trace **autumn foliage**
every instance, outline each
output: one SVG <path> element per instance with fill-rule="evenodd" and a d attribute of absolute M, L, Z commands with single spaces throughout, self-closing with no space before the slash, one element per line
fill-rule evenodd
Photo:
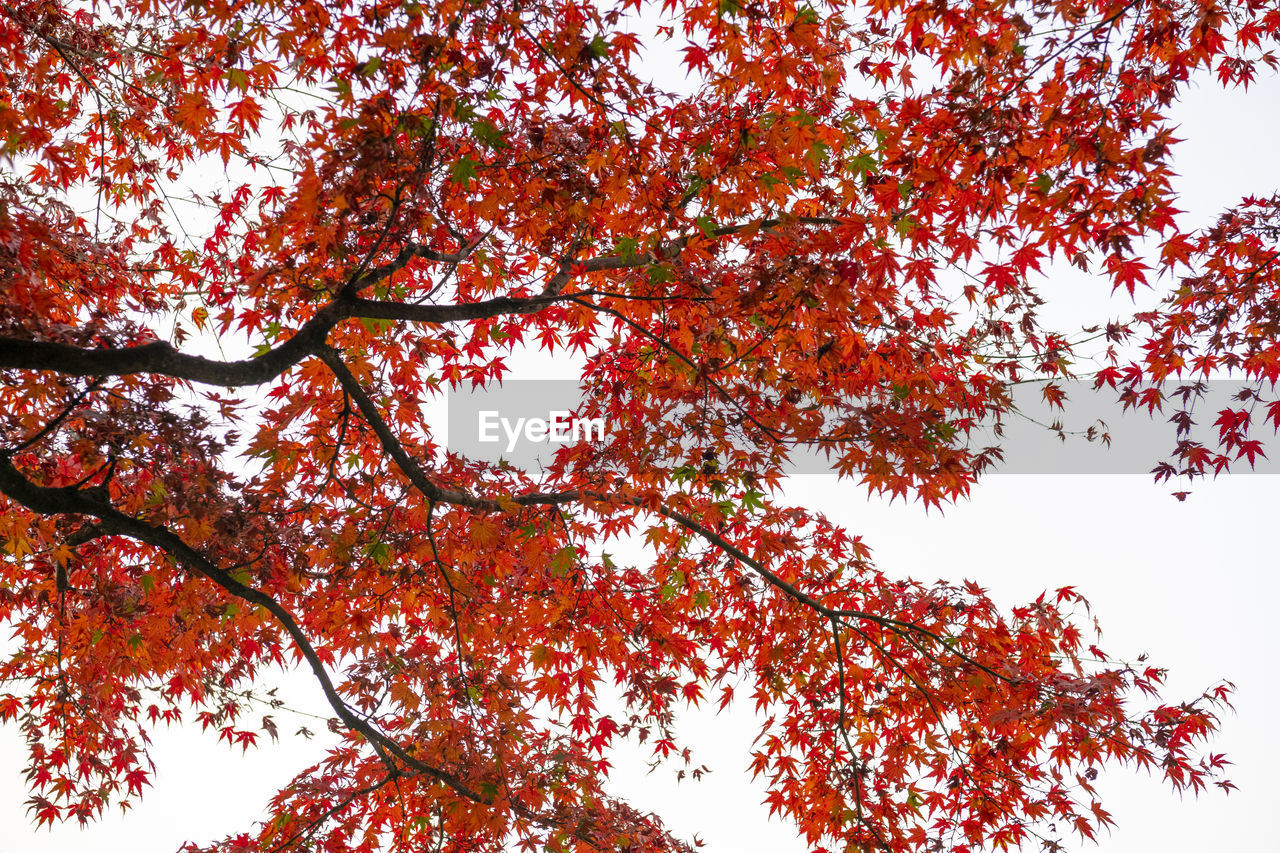
<path fill-rule="evenodd" d="M 863 541 L 812 511 L 786 506 L 778 488 L 792 455 L 816 449 L 855 484 L 937 506 L 963 494 L 1000 456 L 973 432 L 1009 414 L 1012 382 L 1045 380 L 1045 399 L 1062 402 L 1060 380 L 1089 375 L 1141 408 L 1179 407 L 1154 380 L 1196 384 L 1228 370 L 1243 381 L 1239 408 L 1219 413 L 1217 446 L 1196 443 L 1178 419 L 1159 476 L 1213 474 L 1262 451 L 1248 430 L 1255 411 L 1280 426 L 1280 405 L 1266 397 L 1280 373 L 1280 199 L 1248 198 L 1206 231 L 1183 230 L 1177 216 L 1169 110 L 1194 76 L 1240 87 L 1274 66 L 1280 12 L 1270 0 L 877 0 L 808 5 L 730 0 L 486 3 L 480 0 L 13 1 L 0 12 L 0 618 L 15 634 L 0 660 L 0 718 L 23 732 L 35 821 L 88 820 L 141 794 L 151 779 L 147 732 L 179 719 L 239 746 L 266 740 L 252 696 L 278 667 L 300 667 L 320 685 L 341 740 L 270 802 L 270 818 L 204 850 L 689 850 L 689 843 L 609 793 L 608 749 L 628 738 L 680 769 L 690 756 L 674 724 L 688 703 L 759 710 L 763 724 L 749 767 L 815 851 L 1045 849 L 1109 822 L 1092 786 L 1104 766 L 1144 766 L 1180 790 L 1221 783 L 1221 757 L 1203 752 L 1225 688 L 1188 701 L 1160 700 L 1161 669 L 1116 662 L 1099 648 L 1080 596 L 1068 587 L 1002 612 L 981 587 L 903 581 L 874 567 Z M 485 463 L 447 452 L 425 410 L 449 388 L 495 385 L 530 351 L 550 351 L 579 370 L 586 405 L 608 416 L 607 440 L 563 447 L 545 471 Z M 1082 331 L 1043 326 L 1040 273 L 1063 263 L 1093 273 L 1098 293 L 1165 293 L 1159 307 Z"/>

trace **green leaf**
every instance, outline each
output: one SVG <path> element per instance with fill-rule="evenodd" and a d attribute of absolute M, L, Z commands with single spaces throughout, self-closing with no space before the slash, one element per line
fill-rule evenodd
<path fill-rule="evenodd" d="M 603 59 L 608 55 L 609 45 L 607 41 L 600 35 L 596 35 L 587 46 L 587 51 L 590 57 L 594 59 Z"/>
<path fill-rule="evenodd" d="M 686 580 L 685 575 L 682 571 L 674 571 L 663 586 L 660 592 L 661 596 L 664 601 L 670 601 L 675 598 L 679 591 L 684 588 Z"/>
<path fill-rule="evenodd" d="M 696 218 L 695 223 L 705 237 L 711 237 L 715 236 L 714 232 L 717 226 L 714 220 L 707 216 L 701 215 Z"/>
<path fill-rule="evenodd" d="M 820 20 L 818 13 L 812 6 L 806 4 L 796 10 L 795 19 L 795 23 L 812 24 L 817 24 Z"/>
<path fill-rule="evenodd" d="M 790 114 L 786 118 L 797 123 L 798 125 L 806 127 L 812 126 L 817 123 L 817 117 L 813 114 L 803 109 L 797 109 L 794 113 Z"/>
<path fill-rule="evenodd" d="M 164 502 L 168 495 L 168 491 L 159 480 L 153 482 L 150 488 L 146 502 L 147 507 L 152 507 L 157 506 Z"/>
<path fill-rule="evenodd" d="M 377 565 L 382 566 L 387 564 L 391 558 L 391 549 L 385 542 L 377 541 L 366 546 L 365 551 L 365 555 L 373 560 Z"/>
<path fill-rule="evenodd" d="M 958 430 L 954 425 L 944 422 L 925 426 L 925 434 L 929 444 L 950 443 L 957 434 Z"/>
<path fill-rule="evenodd" d="M 666 283 L 673 280 L 673 275 L 670 269 L 663 265 L 658 264 L 650 267 L 647 274 L 650 282 L 655 284 Z"/>
<path fill-rule="evenodd" d="M 620 255 L 625 259 L 630 259 L 636 255 L 639 244 L 637 239 L 628 237 L 626 238 L 618 238 L 615 242 L 612 250 L 614 254 Z"/>
<path fill-rule="evenodd" d="M 430 136 L 434 127 L 435 121 L 427 114 L 411 114 L 403 117 L 402 122 L 405 128 L 405 132 L 411 137 L 418 138 Z"/>
<path fill-rule="evenodd" d="M 228 89 L 237 89 L 243 92 L 247 91 L 249 83 L 247 72 L 240 68 L 232 68 L 227 71 L 227 81 Z"/>
<path fill-rule="evenodd" d="M 479 164 L 475 161 L 467 157 L 463 157 L 452 165 L 450 171 L 450 179 L 455 183 L 464 185 L 476 177 L 477 173 L 476 169 Z"/>
<path fill-rule="evenodd" d="M 551 557 L 550 566 L 553 575 L 557 577 L 564 577 L 570 574 L 577 561 L 577 553 L 574 547 L 570 546 L 564 546 Z"/>
<path fill-rule="evenodd" d="M 502 132 L 497 129 L 489 120 L 478 120 L 472 124 L 472 130 L 477 139 L 488 147 L 496 149 L 509 147 Z"/>
<path fill-rule="evenodd" d="M 453 114 L 455 118 L 462 122 L 469 122 L 476 117 L 476 110 L 470 103 L 460 98 L 456 100 L 453 106 Z"/>

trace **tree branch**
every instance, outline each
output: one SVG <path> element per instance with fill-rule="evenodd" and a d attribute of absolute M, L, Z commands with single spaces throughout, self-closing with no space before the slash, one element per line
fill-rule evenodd
<path fill-rule="evenodd" d="M 910 642 L 912 635 L 920 635 L 937 642 L 962 661 L 976 667 L 993 679 L 1011 684 L 1016 680 L 998 672 L 950 646 L 943 637 L 917 624 L 858 610 L 831 608 L 809 595 L 767 568 L 763 563 L 751 557 L 724 538 L 689 516 L 663 506 L 658 506 L 650 510 L 676 522 L 686 529 L 696 534 L 750 568 L 771 585 L 789 597 L 834 622 L 847 625 L 847 618 L 870 622 L 905 638 Z M 917 645 L 917 649 L 934 661 L 942 663 Z"/>
<path fill-rule="evenodd" d="M 414 758 L 397 742 L 355 714 L 342 699 L 317 652 L 293 615 L 274 598 L 237 580 L 168 528 L 154 526 L 118 510 L 109 503 L 76 488 L 41 487 L 31 482 L 14 466 L 9 454 L 0 452 L 0 492 L 32 511 L 47 515 L 78 515 L 96 518 L 95 535 L 119 535 L 151 545 L 236 597 L 267 610 L 284 629 L 309 665 L 329 704 L 347 727 L 361 734 L 394 770 L 394 766 L 386 756 L 388 752 L 413 771 L 441 782 L 463 796 L 478 803 L 491 803 L 493 799 L 482 796 L 452 774 Z"/>
<path fill-rule="evenodd" d="M 405 449 L 364 389 L 335 349 L 327 348 L 317 355 L 330 369 L 348 396 L 352 399 L 384 449 L 416 489 L 431 502 L 449 504 L 485 511 L 501 512 L 505 510 L 499 501 L 441 487 L 430 479 L 423 468 Z M 524 506 L 569 503 L 582 497 L 578 492 L 538 493 L 512 497 L 511 502 Z"/>
<path fill-rule="evenodd" d="M 439 325 L 489 318 L 502 315 L 535 313 L 558 299 L 541 297 L 498 297 L 478 302 L 443 305 L 419 305 L 363 299 L 346 299 L 327 304 L 287 340 L 258 357 L 236 361 L 221 361 L 182 353 L 166 342 L 160 341 L 124 348 L 90 348 L 54 342 L 0 337 L 0 369 L 39 370 L 79 376 L 115 376 L 145 373 L 164 375 L 201 384 L 230 387 L 263 385 L 321 349 L 328 332 L 342 320 L 350 318 L 393 320 Z"/>
<path fill-rule="evenodd" d="M 0 337 L 0 369 L 50 371 L 67 375 L 100 377 L 140 374 L 157 374 L 201 384 L 228 387 L 256 386 L 267 383 L 309 356 L 318 355 L 330 330 L 345 319 L 354 318 L 400 321 L 438 325 L 486 319 L 503 315 L 532 314 L 573 295 L 561 296 L 560 291 L 574 273 L 588 273 L 638 268 L 674 258 L 689 242 L 689 234 L 663 243 L 653 251 L 637 255 L 613 255 L 590 258 L 563 267 L 546 293 L 529 297 L 502 296 L 476 302 L 430 305 L 372 300 L 345 295 L 325 305 L 286 341 L 254 358 L 236 361 L 221 361 L 180 352 L 164 340 L 124 348 L 82 347 L 56 342 Z M 359 290 L 405 265 L 412 256 L 453 264 L 464 260 L 475 248 L 474 242 L 458 253 L 444 254 L 422 247 L 408 247 L 391 263 L 367 272 L 357 280 Z M 817 217 L 800 217 L 790 220 L 774 218 L 714 229 L 710 237 L 730 236 L 752 230 L 771 230 L 786 224 L 828 226 L 841 224 L 839 220 Z"/>

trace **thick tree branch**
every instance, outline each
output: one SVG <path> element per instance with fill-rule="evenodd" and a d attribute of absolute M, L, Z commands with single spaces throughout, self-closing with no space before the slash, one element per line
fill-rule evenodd
<path fill-rule="evenodd" d="M 0 337 L 0 369 L 40 370 L 79 376 L 108 376 L 146 373 L 164 375 L 201 384 L 229 387 L 253 386 L 267 383 L 301 361 L 318 353 L 329 331 L 341 321 L 350 318 L 393 320 L 442 325 L 505 315 L 534 313 L 557 301 L 555 297 L 533 297 L 498 297 L 478 302 L 443 305 L 419 305 L 363 299 L 342 300 L 326 305 L 287 340 L 258 357 L 237 361 L 223 361 L 182 353 L 166 342 L 159 341 L 126 348 L 86 348 L 61 343 Z"/>
<path fill-rule="evenodd" d="M 501 296 L 486 300 L 442 305 L 420 305 L 344 296 L 324 306 L 287 340 L 253 359 L 222 361 L 181 352 L 163 340 L 125 348 L 81 347 L 63 343 L 0 337 L 0 369 L 48 371 L 77 376 L 116 376 L 148 373 L 209 385 L 228 387 L 256 386 L 267 383 L 309 356 L 318 355 L 330 330 L 345 319 L 359 318 L 443 325 L 510 315 L 534 314 L 552 304 L 578 294 L 561 295 L 561 289 L 573 275 L 644 267 L 675 257 L 692 239 L 687 235 L 662 243 L 656 250 L 636 255 L 610 255 L 564 264 L 544 294 L 527 297 Z M 475 249 L 473 244 L 457 254 L 444 254 L 413 246 L 388 265 L 371 270 L 359 279 L 360 288 L 374 282 L 369 276 L 386 276 L 415 256 L 452 264 L 463 260 Z M 709 236 L 724 237 L 754 230 L 772 230 L 789 223 L 816 226 L 838 225 L 840 220 L 812 217 L 802 217 L 789 220 L 774 218 L 714 229 Z"/>
<path fill-rule="evenodd" d="M 238 361 L 220 361 L 180 352 L 167 342 L 159 341 L 126 348 L 104 348 L 80 347 L 61 343 L 0 337 L 0 368 L 48 371 L 77 376 L 113 376 L 145 373 L 164 375 L 197 383 L 227 387 L 251 386 L 266 383 L 313 353 L 333 326 L 349 314 L 337 303 L 332 303 L 321 310 L 285 342 L 256 358 Z"/>

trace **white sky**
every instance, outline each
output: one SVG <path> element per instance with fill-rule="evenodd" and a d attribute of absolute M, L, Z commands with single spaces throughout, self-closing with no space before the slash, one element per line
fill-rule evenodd
<path fill-rule="evenodd" d="M 1270 732 L 1280 699 L 1273 609 L 1280 587 L 1274 564 L 1273 524 L 1280 515 L 1280 478 L 1239 474 L 1199 486 L 1184 504 L 1145 477 L 988 477 L 963 504 L 927 514 L 917 505 L 869 500 L 861 489 L 826 478 L 800 478 L 787 484 L 789 501 L 821 509 L 869 541 L 881 569 L 926 580 L 974 578 L 1005 604 L 1032 598 L 1043 589 L 1073 584 L 1089 598 L 1105 632 L 1103 647 L 1130 660 L 1144 651 L 1172 671 L 1165 698 L 1191 697 L 1223 677 L 1237 684 L 1236 713 L 1223 719 L 1222 734 L 1211 746 L 1236 762 L 1230 775 L 1240 790 L 1181 800 L 1159 782 L 1118 768 L 1102 778 L 1104 803 L 1120 825 L 1093 849 L 1111 853 L 1265 849 L 1279 787 L 1280 743 Z M 185 841 L 208 841 L 248 828 L 270 796 L 323 750 L 321 742 L 290 737 L 244 756 L 192 731 L 160 732 L 155 739 L 156 785 L 127 817 L 114 813 L 83 832 L 71 824 L 37 831 L 24 811 L 23 754 L 15 726 L 0 727 L 0 853 L 58 853 L 89 850 L 171 853 Z M 617 755 L 616 787 L 638 806 L 661 813 L 675 832 L 702 837 L 711 853 L 797 853 L 805 849 L 788 826 L 765 820 L 760 788 L 749 783 L 744 770 L 754 721 L 746 711 L 723 715 L 689 714 L 682 724 L 684 735 L 714 772 L 699 782 L 676 783 L 666 770 L 645 777 L 638 755 Z M 1190 224 L 1202 224 L 1246 193 L 1269 194 L 1280 187 L 1273 140 L 1280 137 L 1280 81 L 1272 77 L 1244 93 L 1225 93 L 1210 82 L 1193 91 L 1179 111 L 1185 141 L 1175 150 Z M 287 689 L 292 704 L 324 711 L 306 680 L 294 680 Z M 278 713 L 283 733 L 307 722 Z"/>

